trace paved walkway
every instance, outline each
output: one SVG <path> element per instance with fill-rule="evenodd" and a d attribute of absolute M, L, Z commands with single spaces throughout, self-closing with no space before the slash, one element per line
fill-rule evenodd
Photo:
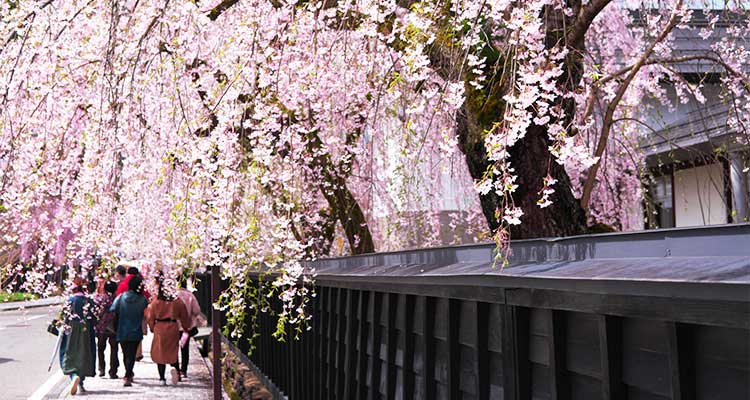
<path fill-rule="evenodd" d="M 144 340 L 143 351 L 144 358 L 141 362 L 136 362 L 134 370 L 134 382 L 132 387 L 123 387 L 122 379 L 110 379 L 106 377 L 87 378 L 85 382 L 86 393 L 79 392 L 77 396 L 71 396 L 67 393 L 68 385 L 60 386 L 62 392 L 59 397 L 51 397 L 60 399 L 75 398 L 84 398 L 94 400 L 119 400 L 136 399 L 141 400 L 162 399 L 177 400 L 175 399 L 211 400 L 211 380 L 209 371 L 205 361 L 198 352 L 196 341 L 190 341 L 191 350 L 188 377 L 174 386 L 170 383 L 170 367 L 167 368 L 166 374 L 168 385 L 163 387 L 158 380 L 157 366 L 150 359 L 150 347 L 153 334 L 149 334 Z M 125 373 L 121 364 L 119 371 L 120 378 Z"/>

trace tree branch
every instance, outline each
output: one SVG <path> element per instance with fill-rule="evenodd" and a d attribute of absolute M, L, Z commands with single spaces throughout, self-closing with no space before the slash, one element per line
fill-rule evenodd
<path fill-rule="evenodd" d="M 599 14 L 612 0 L 592 0 L 584 6 L 580 8 L 577 18 L 566 36 L 566 42 L 571 46 L 578 48 L 577 43 L 582 45 L 585 38 L 585 35 L 593 21 Z"/>
<path fill-rule="evenodd" d="M 596 177 L 600 164 L 601 157 L 606 147 L 613 123 L 614 114 L 627 89 L 641 68 L 647 61 L 653 52 L 657 44 L 663 41 L 677 24 L 679 11 L 682 7 L 683 0 L 680 0 L 673 11 L 669 21 L 654 41 L 649 46 L 634 64 L 612 100 L 607 106 L 602 125 L 602 129 L 595 153 L 595 157 L 599 158 L 595 164 L 589 170 L 583 190 L 581 201 L 581 207 L 588 213 L 591 194 L 596 181 Z"/>
<path fill-rule="evenodd" d="M 224 0 L 214 7 L 208 14 L 209 19 L 214 21 L 224 12 L 240 1 L 238 0 Z"/>
<path fill-rule="evenodd" d="M 18 37 L 17 30 L 13 30 L 8 37 L 5 42 L 0 48 L 0 56 L 4 51 L 10 42 Z M 37 10 L 31 12 L 25 16 L 23 20 L 27 21 L 32 18 L 35 18 Z M 54 0 L 47 0 L 39 7 L 39 11 L 43 9 L 50 5 Z"/>
<path fill-rule="evenodd" d="M 642 65 L 665 64 L 676 64 L 685 62 L 703 60 L 710 61 L 721 66 L 730 74 L 739 78 L 743 86 L 746 90 L 750 91 L 750 78 L 726 63 L 721 58 L 709 55 L 691 55 L 693 56 L 688 56 L 660 59 L 652 59 L 647 61 Z M 606 77 L 599 80 L 596 83 L 600 85 L 604 84 L 618 77 L 623 75 L 632 69 L 635 65 L 634 63 L 633 65 L 627 66 Z"/>

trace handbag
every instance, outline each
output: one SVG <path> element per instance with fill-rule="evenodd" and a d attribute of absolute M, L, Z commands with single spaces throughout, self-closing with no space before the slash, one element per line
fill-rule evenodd
<path fill-rule="evenodd" d="M 116 318 L 117 320 L 117 316 L 114 312 L 112 316 L 105 326 L 105 333 L 108 335 L 116 335 L 117 331 L 117 323 Z"/>
<path fill-rule="evenodd" d="M 47 332 L 55 336 L 59 336 L 59 332 L 58 325 L 59 327 L 59 322 L 57 319 L 53 319 L 50 323 L 47 328 Z"/>

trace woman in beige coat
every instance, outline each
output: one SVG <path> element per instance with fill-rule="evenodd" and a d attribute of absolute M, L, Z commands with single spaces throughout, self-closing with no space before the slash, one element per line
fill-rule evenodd
<path fill-rule="evenodd" d="M 181 334 L 186 334 L 190 337 L 194 336 L 198 333 L 197 328 L 205 325 L 205 320 L 202 316 L 200 306 L 196 297 L 191 291 L 185 288 L 186 284 L 186 280 L 184 276 L 181 280 L 181 286 L 177 291 L 177 296 L 185 304 L 191 324 L 187 326 L 180 324 Z M 180 376 L 183 378 L 187 377 L 187 370 L 189 362 L 189 355 L 190 349 L 188 344 L 181 347 L 180 356 Z"/>
<path fill-rule="evenodd" d="M 154 337 L 151 348 L 151 359 L 157 364 L 161 385 L 166 385 L 165 375 L 166 363 L 173 367 L 171 371 L 172 384 L 176 384 L 180 378 L 177 361 L 180 338 L 180 331 L 178 322 L 184 326 L 190 326 L 191 321 L 184 303 L 178 298 L 174 292 L 165 287 L 164 280 L 161 276 L 157 278 L 158 292 L 157 298 L 152 300 L 146 311 L 146 320 L 150 329 L 154 333 Z"/>

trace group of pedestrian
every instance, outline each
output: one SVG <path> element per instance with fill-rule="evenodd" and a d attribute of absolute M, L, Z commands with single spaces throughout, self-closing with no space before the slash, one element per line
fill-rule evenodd
<path fill-rule="evenodd" d="M 128 387 L 133 385 L 135 363 L 141 359 L 142 339 L 149 329 L 154 335 L 150 351 L 152 361 L 156 363 L 161 385 L 167 385 L 165 376 L 167 364 L 172 367 L 170 372 L 172 385 L 187 377 L 189 349 L 187 343 L 190 337 L 195 335 L 202 322 L 202 315 L 196 298 L 186 287 L 184 278 L 178 288 L 175 281 L 167 278 L 159 269 L 152 279 L 155 297 L 145 289 L 144 275 L 135 267 L 126 268 L 118 264 L 110 279 L 103 278 L 97 283 L 96 293 L 88 297 L 86 280 L 74 278 L 71 294 L 65 303 L 63 312 L 65 329 L 60 342 L 60 362 L 63 373 L 70 377 L 70 395 L 85 391 L 84 384 L 85 377 L 94 377 L 97 357 L 99 378 L 108 373 L 110 379 L 118 379 L 119 360 L 118 355 L 118 343 L 121 350 L 124 369 L 123 385 Z M 108 344 L 110 348 L 109 367 L 107 372 L 105 354 Z M 178 364 L 178 352 L 183 363 Z"/>

